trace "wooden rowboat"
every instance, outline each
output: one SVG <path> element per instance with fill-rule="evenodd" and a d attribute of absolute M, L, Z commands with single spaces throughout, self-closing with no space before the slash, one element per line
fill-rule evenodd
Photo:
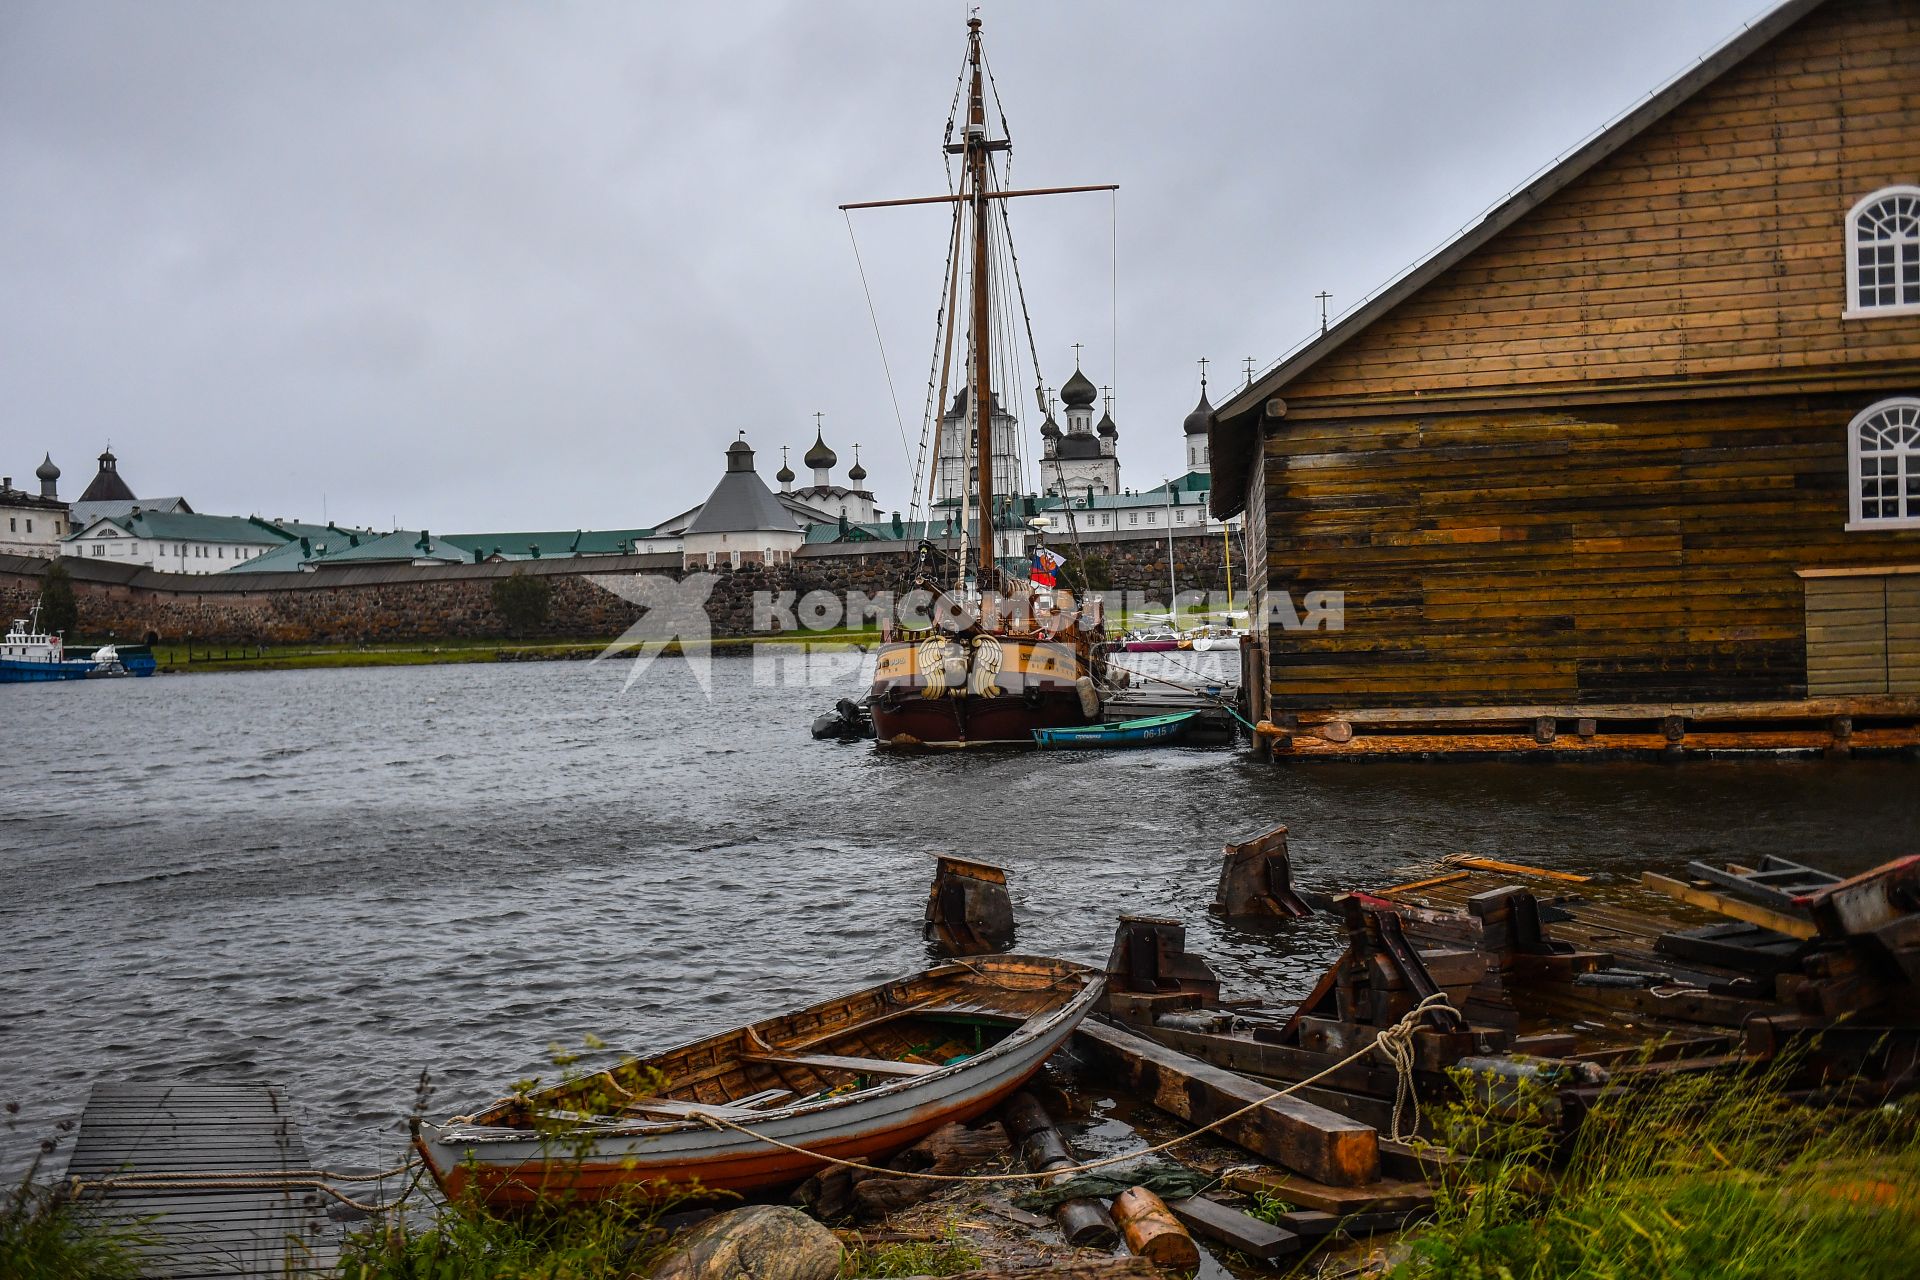
<path fill-rule="evenodd" d="M 1095 969 L 1058 959 L 1010 955 L 968 958 L 528 1094 L 503 1099 L 475 1115 L 436 1124 L 414 1120 L 414 1144 L 449 1200 L 472 1195 L 492 1209 L 629 1194 L 682 1195 L 696 1182 L 703 1193 L 758 1193 L 794 1185 L 827 1165 L 822 1159 L 774 1145 L 762 1137 L 843 1159 L 880 1162 L 948 1123 L 974 1120 L 1020 1088 L 1070 1035 L 1101 994 L 1104 980 Z"/>
<path fill-rule="evenodd" d="M 1198 712 L 1186 711 L 1123 721 L 1078 727 L 1035 729 L 1032 734 L 1040 746 L 1079 748 L 1118 748 L 1173 744 L 1184 737 Z"/>

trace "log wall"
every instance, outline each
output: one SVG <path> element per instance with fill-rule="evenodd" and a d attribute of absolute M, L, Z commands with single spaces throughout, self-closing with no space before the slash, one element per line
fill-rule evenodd
<path fill-rule="evenodd" d="M 1806 602 L 1800 570 L 1849 565 L 1920 563 L 1920 531 L 1848 532 L 1846 425 L 1860 405 L 1848 394 L 1290 422 L 1267 439 L 1268 582 L 1275 591 L 1344 590 L 1345 630 L 1268 633 L 1275 707 L 1402 706 L 1799 698 L 1807 694 Z"/>

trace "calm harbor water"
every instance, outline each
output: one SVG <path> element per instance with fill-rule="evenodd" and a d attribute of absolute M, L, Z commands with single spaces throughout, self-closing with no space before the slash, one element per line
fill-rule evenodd
<path fill-rule="evenodd" d="M 25 1107 L 18 1132 L 0 1131 L 0 1166 L 19 1167 L 28 1143 L 77 1110 L 97 1078 L 283 1081 L 302 1108 L 316 1158 L 372 1165 L 393 1154 L 419 1071 L 432 1070 L 436 1112 L 463 1110 L 548 1067 L 545 1047 L 598 1035 L 619 1049 L 647 1050 L 923 966 L 919 924 L 934 851 L 956 850 L 1010 867 L 1022 949 L 1102 960 L 1118 912 L 1178 915 L 1238 995 L 1298 996 L 1335 945 L 1324 923 L 1255 935 L 1219 927 L 1207 917 L 1221 843 L 1286 821 L 1300 880 L 1320 888 L 1379 885 L 1459 851 L 1620 876 L 1696 858 L 1783 854 L 1850 871 L 1915 848 L 1920 822 L 1920 768 L 1900 762 L 1326 765 L 1272 769 L 1225 750 L 903 759 L 807 738 L 809 719 L 852 689 L 759 688 L 747 657 L 715 658 L 711 700 L 673 659 L 624 692 L 625 666 L 574 663 L 235 674 L 0 688 L 0 724 L 12 752 L 0 815 L 0 1097 Z"/>

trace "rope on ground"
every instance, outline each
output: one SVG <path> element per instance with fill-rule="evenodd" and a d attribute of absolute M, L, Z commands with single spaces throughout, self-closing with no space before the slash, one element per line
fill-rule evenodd
<path fill-rule="evenodd" d="M 686 1117 L 715 1129 L 732 1130 L 769 1145 L 832 1165 L 893 1177 L 947 1183 L 979 1183 L 1029 1181 L 1066 1177 L 1140 1159 L 1180 1145 L 1313 1084 L 1379 1050 L 1397 1070 L 1400 1090 L 1411 1092 L 1413 1057 L 1410 1044 L 1423 1016 L 1438 1008 L 1453 1009 L 1444 993 L 1436 993 L 1422 1000 L 1393 1026 L 1379 1033 L 1374 1041 L 1311 1076 L 1273 1092 L 1188 1133 L 1144 1149 L 1041 1172 L 983 1174 L 944 1174 L 896 1170 L 845 1159 L 785 1142 L 711 1113 L 692 1112 Z M 1404 1141 L 1399 1135 L 1399 1109 L 1396 1103 L 1393 1140 Z"/>
<path fill-rule="evenodd" d="M 353 1199 L 333 1186 L 332 1182 L 379 1182 L 413 1171 L 419 1162 L 411 1159 L 401 1165 L 373 1174 L 347 1174 L 318 1169 L 224 1171 L 217 1174 L 202 1174 L 189 1171 L 158 1171 L 136 1172 L 95 1179 L 70 1177 L 65 1189 L 75 1199 L 88 1192 L 128 1191 L 318 1190 L 350 1207 L 369 1214 L 393 1208 L 405 1198 L 404 1194 L 392 1202 L 368 1204 Z"/>

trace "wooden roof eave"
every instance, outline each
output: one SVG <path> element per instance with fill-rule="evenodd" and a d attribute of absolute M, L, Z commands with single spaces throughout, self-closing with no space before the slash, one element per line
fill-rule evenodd
<path fill-rule="evenodd" d="M 1265 403 L 1296 379 L 1515 222 L 1566 187 L 1827 1 L 1786 0 L 1780 4 L 1496 207 L 1481 220 L 1410 269 L 1354 311 L 1216 408 L 1209 430 L 1209 452 L 1216 481 L 1210 506 L 1216 518 L 1227 519 L 1244 509 L 1248 475 L 1260 450 Z"/>

